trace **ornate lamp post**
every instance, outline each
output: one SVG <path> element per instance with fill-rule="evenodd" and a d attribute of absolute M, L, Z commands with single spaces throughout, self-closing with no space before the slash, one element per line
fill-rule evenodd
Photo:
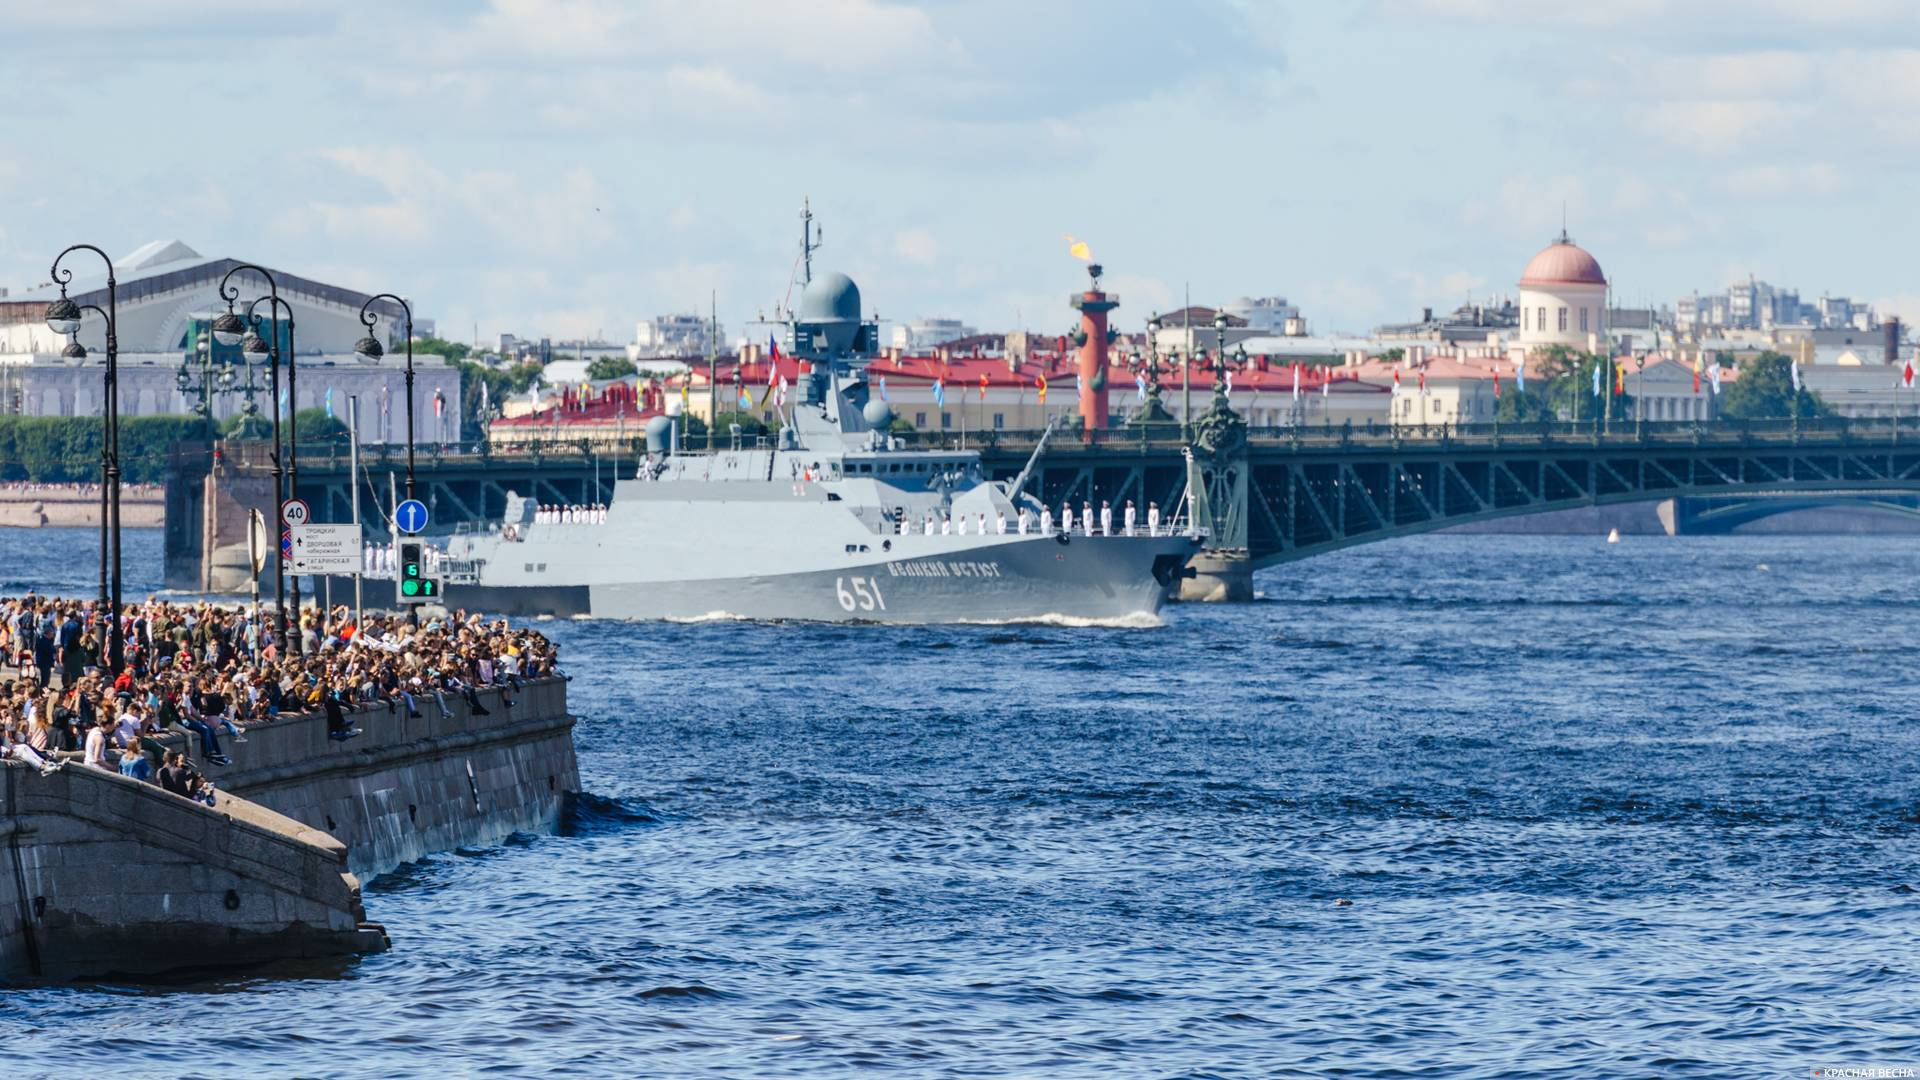
<path fill-rule="evenodd" d="M 241 264 L 229 270 L 220 283 L 219 293 L 227 303 L 227 311 L 215 319 L 212 330 L 215 341 L 224 346 L 240 345 L 248 365 L 268 362 L 272 417 L 270 461 L 274 490 L 273 516 L 277 520 L 288 497 L 282 452 L 280 392 L 280 364 L 277 284 L 269 272 L 251 264 Z M 254 270 L 267 280 L 274 305 L 270 307 L 272 346 L 262 339 L 250 324 L 258 321 L 251 304 L 246 319 L 233 309 L 239 298 L 239 290 L 230 284 L 232 277 L 243 270 Z M 275 634 L 282 649 L 287 648 L 286 568 L 281 548 L 275 545 Z"/>
<path fill-rule="evenodd" d="M 364 303 L 359 318 L 369 332 L 355 346 L 356 355 L 364 361 L 371 363 L 378 362 L 384 354 L 384 347 L 372 333 L 379 318 L 370 311 L 376 301 L 387 299 L 399 304 L 404 312 L 404 335 L 406 339 L 405 406 L 407 440 L 407 463 L 405 481 L 406 497 L 411 500 L 414 495 L 415 463 L 414 368 L 412 348 L 413 326 L 410 307 L 404 299 L 389 293 L 382 293 L 371 297 Z"/>
<path fill-rule="evenodd" d="M 1227 361 L 1226 340 L 1227 316 L 1223 309 L 1216 311 L 1213 323 L 1216 333 L 1216 346 L 1213 359 L 1214 393 L 1214 409 L 1229 409 L 1224 381 Z"/>
<path fill-rule="evenodd" d="M 120 470 L 118 436 L 118 400 L 117 284 L 111 259 L 98 246 L 75 244 L 62 251 L 53 262 L 51 278 L 59 287 L 60 296 L 47 306 L 45 316 L 48 327 L 56 334 L 77 335 L 85 310 L 99 314 L 105 322 L 105 371 L 102 422 L 102 501 L 100 577 L 100 603 L 105 612 L 102 646 L 116 675 L 124 666 L 124 636 L 119 629 L 122 588 L 120 510 Z M 67 255 L 81 249 L 98 255 L 107 266 L 107 308 L 77 304 L 66 295 L 74 274 L 60 265 Z M 69 361 L 84 362 L 88 352 L 75 338 L 62 353 Z"/>

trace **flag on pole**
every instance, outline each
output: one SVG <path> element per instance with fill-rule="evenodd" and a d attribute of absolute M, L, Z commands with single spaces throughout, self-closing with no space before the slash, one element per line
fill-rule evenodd
<path fill-rule="evenodd" d="M 1909 358 L 1906 363 L 1903 372 L 1902 382 L 1905 387 L 1910 389 L 1913 387 L 1915 376 L 1915 371 L 1913 359 Z"/>
<path fill-rule="evenodd" d="M 1224 372 L 1224 389 L 1226 394 L 1231 395 L 1233 389 L 1234 373 L 1231 369 Z"/>
<path fill-rule="evenodd" d="M 1037 398 L 1039 403 L 1044 406 L 1046 399 L 1048 388 L 1048 382 L 1044 374 L 1036 376 L 1037 394 Z"/>
<path fill-rule="evenodd" d="M 989 382 L 988 374 L 982 373 L 979 377 L 979 393 L 980 399 L 983 403 L 986 398 Z"/>
<path fill-rule="evenodd" d="M 788 392 L 788 382 L 783 374 L 778 380 L 776 393 L 777 393 L 776 403 L 778 407 L 784 408 L 787 402 Z"/>
<path fill-rule="evenodd" d="M 489 413 L 489 385 L 483 378 L 480 387 L 480 413 L 484 417 Z"/>
<path fill-rule="evenodd" d="M 753 399 L 751 393 L 744 386 L 740 386 L 738 393 L 738 405 L 741 410 L 750 410 L 753 406 Z"/>
<path fill-rule="evenodd" d="M 1497 368 L 1493 371 L 1493 395 L 1497 401 L 1501 396 L 1502 392 L 1500 374 Z"/>
<path fill-rule="evenodd" d="M 885 376 L 878 376 L 878 391 L 881 401 L 889 401 L 887 392 Z"/>
<path fill-rule="evenodd" d="M 1301 384 L 1302 365 L 1297 362 L 1293 365 L 1292 374 L 1292 382 L 1291 395 L 1293 400 L 1298 401 L 1301 395 Z"/>
<path fill-rule="evenodd" d="M 1522 393 L 1525 393 L 1525 364 L 1524 357 L 1515 360 L 1515 377 L 1517 390 Z"/>
<path fill-rule="evenodd" d="M 1704 349 L 1696 354 L 1696 359 L 1693 368 L 1692 393 L 1697 396 L 1701 393 L 1701 377 L 1703 372 L 1704 356 Z"/>
<path fill-rule="evenodd" d="M 1625 357 L 1614 360 L 1614 382 L 1613 395 L 1618 396 L 1623 395 L 1625 391 Z"/>
<path fill-rule="evenodd" d="M 1136 388 L 1136 400 L 1140 402 L 1144 402 L 1147 396 L 1146 381 L 1143 374 L 1137 372 L 1135 376 Z"/>
<path fill-rule="evenodd" d="M 433 409 L 436 419 L 441 419 L 444 413 L 446 400 L 444 393 L 441 389 L 436 389 L 433 398 Z"/>
<path fill-rule="evenodd" d="M 1427 390 L 1424 369 L 1417 374 L 1418 382 L 1418 394 L 1423 397 L 1427 395 Z"/>
<path fill-rule="evenodd" d="M 333 387 L 328 387 L 323 396 L 323 407 L 325 415 L 328 419 L 333 419 L 335 415 L 333 405 Z"/>
<path fill-rule="evenodd" d="M 1330 373 L 1323 372 L 1323 376 L 1320 391 L 1322 398 L 1328 397 L 1331 378 Z"/>
<path fill-rule="evenodd" d="M 1790 360 L 1789 363 L 1790 375 L 1792 388 L 1796 394 L 1800 393 L 1802 388 L 1801 377 L 1799 371 L 1799 366 L 1797 362 Z"/>
<path fill-rule="evenodd" d="M 1710 384 L 1713 395 L 1717 397 L 1721 389 L 1721 369 L 1718 362 L 1708 369 Z"/>
<path fill-rule="evenodd" d="M 1596 363 L 1592 370 L 1592 395 L 1597 398 L 1602 395 L 1601 381 L 1602 376 L 1600 363 Z"/>
<path fill-rule="evenodd" d="M 1401 377 L 1400 372 L 1397 368 L 1393 371 L 1392 378 L 1395 393 L 1397 393 L 1401 387 Z"/>
<path fill-rule="evenodd" d="M 932 389 L 933 397 L 937 407 L 944 408 L 946 402 L 945 395 L 944 376 L 936 376 Z"/>
<path fill-rule="evenodd" d="M 690 406 L 690 394 L 691 374 L 690 372 L 682 378 L 680 389 L 680 395 L 683 407 Z"/>
<path fill-rule="evenodd" d="M 780 357 L 778 350 L 777 342 L 770 332 L 769 339 L 767 380 L 766 385 L 770 388 L 775 387 L 776 377 L 776 371 Z"/>

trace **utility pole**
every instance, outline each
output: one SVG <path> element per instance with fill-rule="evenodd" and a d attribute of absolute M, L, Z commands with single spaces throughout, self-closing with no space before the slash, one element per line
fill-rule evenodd
<path fill-rule="evenodd" d="M 710 312 L 707 355 L 709 383 L 708 402 L 708 415 L 706 447 L 710 453 L 714 448 L 715 431 L 717 421 L 717 291 L 710 291 Z"/>

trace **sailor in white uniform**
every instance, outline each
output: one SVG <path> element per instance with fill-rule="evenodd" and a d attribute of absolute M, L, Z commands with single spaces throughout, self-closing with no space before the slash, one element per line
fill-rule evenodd
<path fill-rule="evenodd" d="M 950 516 L 943 516 L 941 522 L 941 535 L 951 535 L 953 523 Z"/>
<path fill-rule="evenodd" d="M 1127 500 L 1124 509 L 1124 531 L 1126 536 L 1133 537 L 1136 532 L 1136 510 L 1132 500 Z"/>
<path fill-rule="evenodd" d="M 1051 535 L 1053 531 L 1053 520 L 1051 508 L 1043 504 L 1040 514 L 1039 525 L 1041 535 Z"/>
<path fill-rule="evenodd" d="M 1028 534 L 1029 520 L 1029 514 L 1027 509 L 1024 505 L 1019 508 L 1017 515 L 1017 530 L 1019 535 L 1023 536 Z"/>
<path fill-rule="evenodd" d="M 1109 502 L 1103 500 L 1100 512 L 1100 535 L 1110 537 L 1113 533 L 1112 529 L 1113 517 L 1112 510 Z"/>
<path fill-rule="evenodd" d="M 1160 524 L 1160 511 L 1156 502 L 1150 502 L 1147 515 L 1149 536 L 1159 536 Z"/>
<path fill-rule="evenodd" d="M 1089 537 L 1094 534 L 1095 518 L 1092 506 L 1090 501 L 1083 501 L 1081 517 L 1082 527 L 1084 534 Z"/>
<path fill-rule="evenodd" d="M 1007 522 L 1005 512 L 997 512 L 997 535 L 1005 535 L 1007 532 Z"/>
<path fill-rule="evenodd" d="M 987 519 L 984 512 L 980 512 L 977 516 L 978 528 L 978 533 L 983 536 L 987 535 Z"/>
<path fill-rule="evenodd" d="M 1069 534 L 1073 531 L 1074 523 L 1074 515 L 1070 503 L 1063 503 L 1061 519 L 1062 521 L 1061 532 Z"/>

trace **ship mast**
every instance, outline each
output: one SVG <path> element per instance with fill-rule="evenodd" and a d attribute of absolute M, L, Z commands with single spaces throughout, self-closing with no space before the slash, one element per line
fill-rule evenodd
<path fill-rule="evenodd" d="M 800 216 L 803 224 L 803 287 L 811 282 L 811 258 L 813 251 L 820 247 L 821 233 L 810 211 L 810 198 L 803 197 L 803 210 Z"/>

